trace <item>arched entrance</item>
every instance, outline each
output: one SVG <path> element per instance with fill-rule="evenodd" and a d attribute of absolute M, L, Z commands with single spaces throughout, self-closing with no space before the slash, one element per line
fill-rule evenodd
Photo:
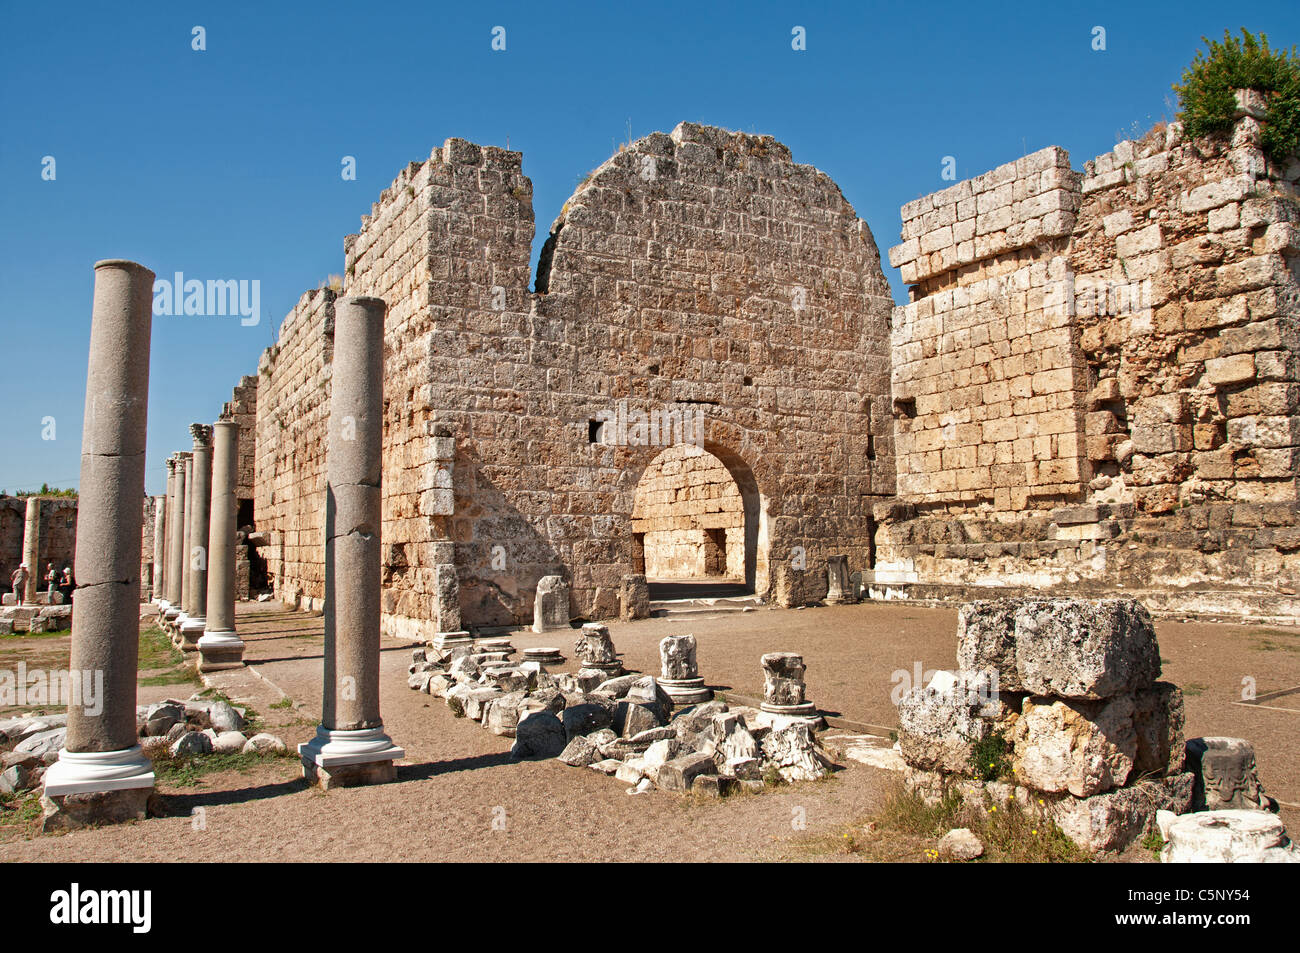
<path fill-rule="evenodd" d="M 716 445 L 677 444 L 664 450 L 644 469 L 635 491 L 631 525 L 635 570 L 644 573 L 651 585 L 652 598 L 761 594 L 767 590 L 766 536 L 760 495 L 750 468 L 736 454 Z"/>

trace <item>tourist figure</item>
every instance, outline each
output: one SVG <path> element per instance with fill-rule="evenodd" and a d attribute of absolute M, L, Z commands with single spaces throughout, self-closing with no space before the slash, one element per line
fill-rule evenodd
<path fill-rule="evenodd" d="M 70 602 L 73 588 L 72 566 L 68 565 L 63 570 L 60 585 L 60 590 L 64 596 L 65 602 Z"/>
<path fill-rule="evenodd" d="M 26 585 L 29 574 L 27 563 L 22 563 L 13 573 L 11 577 L 15 599 L 15 604 L 19 606 L 23 605 L 23 599 Z"/>
<path fill-rule="evenodd" d="M 53 604 L 52 596 L 56 588 L 58 577 L 52 563 L 47 563 L 47 571 L 44 577 L 47 587 L 47 597 L 49 604 Z"/>

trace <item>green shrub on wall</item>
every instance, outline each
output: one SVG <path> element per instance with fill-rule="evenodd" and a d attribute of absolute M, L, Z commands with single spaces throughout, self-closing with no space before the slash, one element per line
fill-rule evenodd
<path fill-rule="evenodd" d="M 1235 90 L 1246 88 L 1262 91 L 1267 101 L 1266 123 L 1262 135 L 1262 146 L 1268 158 L 1279 162 L 1300 151 L 1300 61 L 1293 46 L 1290 51 L 1270 49 L 1266 34 L 1255 35 L 1242 28 L 1240 40 L 1226 31 L 1222 43 L 1204 38 L 1209 51 L 1198 51 L 1193 61 L 1184 71 L 1181 84 L 1173 85 L 1180 101 L 1179 117 L 1190 137 L 1231 135 L 1236 107 Z"/>

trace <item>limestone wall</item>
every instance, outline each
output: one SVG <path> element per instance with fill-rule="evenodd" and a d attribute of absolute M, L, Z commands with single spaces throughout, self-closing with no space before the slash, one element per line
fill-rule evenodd
<path fill-rule="evenodd" d="M 156 519 L 155 508 L 155 497 L 145 496 L 143 503 L 141 574 L 141 592 L 140 597 L 142 602 L 149 601 L 153 598 L 155 526 Z"/>
<path fill-rule="evenodd" d="M 906 281 L 916 282 L 912 302 L 895 311 L 893 331 L 893 389 L 900 497 L 923 504 L 990 504 L 997 510 L 1021 510 L 1031 505 L 1079 498 L 1085 476 L 1081 399 L 1089 384 L 1063 292 L 1067 263 L 1063 245 L 1075 225 L 1079 176 L 1069 169 L 1067 153 L 1053 146 L 903 207 L 903 243 L 889 252 Z"/>
<path fill-rule="evenodd" d="M 256 467 L 257 389 L 259 379 L 257 375 L 245 375 L 232 391 L 232 398 L 223 406 L 221 417 L 238 423 L 240 427 L 237 454 L 237 478 L 235 494 L 238 506 L 246 510 L 255 497 Z"/>
<path fill-rule="evenodd" d="M 302 608 L 323 608 L 324 576 L 325 457 L 335 293 L 326 288 L 304 294 L 281 326 L 277 344 L 265 351 L 260 359 L 256 424 L 255 509 L 259 526 L 270 531 L 271 544 L 263 548 L 269 580 L 280 599 Z"/>
<path fill-rule="evenodd" d="M 613 587 L 629 561 L 628 516 L 637 479 L 655 453 L 643 447 L 583 445 L 582 421 L 619 399 L 648 410 L 678 404 L 704 412 L 704 447 L 723 461 L 739 484 L 757 564 L 746 567 L 758 590 L 787 605 L 825 595 L 824 558 L 841 551 L 861 566 L 870 547 L 869 500 L 893 493 L 893 443 L 887 421 L 889 293 L 870 232 L 827 176 L 810 166 L 795 164 L 787 149 L 775 140 L 682 123 L 669 135 L 655 134 L 632 144 L 591 174 L 553 226 L 538 285 L 549 289 L 536 310 L 561 324 L 576 370 L 569 393 L 553 390 L 550 418 L 578 423 L 568 440 L 555 444 L 579 475 L 590 474 L 595 493 L 582 493 L 569 512 L 583 517 L 560 547 L 578 571 L 575 590 L 589 592 L 594 614 L 612 615 Z M 557 471 L 556 493 L 572 492 L 567 473 Z"/>
<path fill-rule="evenodd" d="M 1296 482 L 1300 429 L 1296 268 L 1299 164 L 1273 168 L 1260 152 L 1258 113 L 1244 100 L 1232 142 L 1186 141 L 1177 124 L 1158 127 L 1139 142 L 1126 141 L 1072 173 L 1063 150 L 1046 149 L 903 207 L 903 243 L 890 253 L 912 285 L 911 302 L 895 311 L 894 405 L 899 459 L 899 500 L 878 507 L 878 595 L 900 585 L 1125 587 L 1180 593 L 1183 606 L 1233 614 L 1247 611 L 1246 590 L 1294 601 L 1300 573 Z"/>

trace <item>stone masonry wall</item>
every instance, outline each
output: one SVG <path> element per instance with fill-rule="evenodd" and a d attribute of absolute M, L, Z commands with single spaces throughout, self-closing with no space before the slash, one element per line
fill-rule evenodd
<path fill-rule="evenodd" d="M 141 602 L 152 601 L 153 593 L 155 525 L 156 520 L 155 507 L 155 497 L 145 496 L 143 504 L 141 575 Z"/>
<path fill-rule="evenodd" d="M 1186 140 L 1177 124 L 1162 126 L 1071 172 L 1061 149 L 1047 149 L 904 207 L 904 243 L 890 252 L 914 286 L 911 302 L 895 312 L 894 395 L 900 466 L 898 501 L 879 506 L 877 594 L 917 594 L 925 585 L 1146 590 L 1158 609 L 1283 617 L 1300 606 L 1300 530 L 1296 486 L 1300 425 L 1297 200 L 1300 163 L 1273 168 L 1259 151 L 1259 109 L 1246 94 L 1231 141 Z M 1053 185 L 1043 226 L 1033 225 L 1029 180 L 1042 165 L 1038 183 Z M 995 342 L 1002 326 L 1010 343 L 1029 338 L 1014 376 Z M 1010 213 L 995 198 L 978 205 L 991 186 L 1010 190 Z M 975 196 L 974 246 L 970 241 L 961 208 Z M 972 350 L 969 382 L 962 353 Z M 1006 380 L 1011 412 L 999 385 Z"/>
<path fill-rule="evenodd" d="M 233 390 L 231 400 L 224 404 L 221 417 L 238 423 L 240 428 L 237 452 L 237 478 L 235 495 L 239 505 L 255 499 L 256 467 L 257 390 L 258 375 L 245 375 Z"/>
<path fill-rule="evenodd" d="M 1075 226 L 1079 176 L 1070 170 L 1065 151 L 1051 147 L 903 207 L 903 244 L 891 250 L 891 262 L 900 266 L 905 281 L 915 282 L 914 301 L 895 311 L 892 344 L 899 496 L 922 504 L 991 504 L 997 510 L 1023 510 L 1033 499 L 1050 502 L 1077 499 L 1083 491 L 1083 419 L 1078 406 L 1087 386 L 1084 364 L 1072 337 L 1069 312 L 1061 293 L 1065 269 L 1064 240 Z"/>
<path fill-rule="evenodd" d="M 260 361 L 256 426 L 255 509 L 259 525 L 270 531 L 270 544 L 263 547 L 270 583 L 283 601 L 304 609 L 323 609 L 324 591 L 325 442 L 328 411 L 335 293 L 325 288 L 304 294 L 282 324 L 277 344 L 264 352 Z"/>
<path fill-rule="evenodd" d="M 632 531 L 643 535 L 645 574 L 653 578 L 688 578 L 709 575 L 744 576 L 744 512 L 738 486 L 722 462 L 706 452 L 687 444 L 665 449 L 646 470 L 637 487 L 632 517 Z M 723 550 L 715 545 L 705 531 L 722 534 Z"/>

